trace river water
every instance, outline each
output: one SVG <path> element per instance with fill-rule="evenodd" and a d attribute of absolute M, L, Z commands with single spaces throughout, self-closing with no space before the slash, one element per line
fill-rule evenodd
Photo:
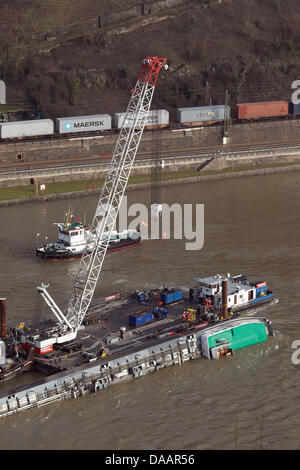
<path fill-rule="evenodd" d="M 0 449 L 7 449 L 174 449 L 298 449 L 300 432 L 300 366 L 292 363 L 293 341 L 300 340 L 299 306 L 300 302 L 299 223 L 300 205 L 298 172 L 168 187 L 162 189 L 162 200 L 167 203 L 205 204 L 205 246 L 199 251 L 185 251 L 185 240 L 146 240 L 138 247 L 107 255 L 95 299 L 114 293 L 166 284 L 171 286 L 188 287 L 194 284 L 193 279 L 220 273 L 244 274 L 251 279 L 266 280 L 278 299 L 277 303 L 263 307 L 251 313 L 269 317 L 276 335 L 264 343 L 238 351 L 233 357 L 218 361 L 200 360 L 165 369 L 130 382 L 112 387 L 94 395 L 63 401 L 0 420 Z M 0 264 L 1 280 L 0 295 L 7 298 L 7 322 L 11 326 L 30 319 L 37 303 L 36 287 L 44 280 L 50 282 L 49 291 L 61 308 L 67 302 L 79 260 L 42 261 L 35 256 L 36 236 L 39 232 L 39 243 L 56 238 L 56 227 L 52 223 L 63 221 L 65 212 L 71 204 L 73 212 L 90 222 L 98 197 L 92 196 L 80 199 L 53 201 L 0 208 Z M 128 205 L 136 202 L 149 204 L 149 190 L 128 191 Z"/>

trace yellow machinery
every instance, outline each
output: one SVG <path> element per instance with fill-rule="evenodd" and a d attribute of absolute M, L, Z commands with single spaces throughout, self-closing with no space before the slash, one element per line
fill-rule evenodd
<path fill-rule="evenodd" d="M 190 308 L 189 307 L 186 311 L 186 317 L 187 321 L 191 322 L 195 322 L 196 320 L 196 309 Z"/>

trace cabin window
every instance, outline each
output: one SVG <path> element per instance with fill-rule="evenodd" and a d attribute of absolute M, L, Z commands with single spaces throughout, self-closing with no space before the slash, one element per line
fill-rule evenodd
<path fill-rule="evenodd" d="M 71 232 L 71 236 L 75 236 L 79 234 L 78 233 L 77 231 L 75 232 Z"/>

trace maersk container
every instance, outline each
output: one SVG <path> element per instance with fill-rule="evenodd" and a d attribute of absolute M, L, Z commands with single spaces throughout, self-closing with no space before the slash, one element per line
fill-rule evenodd
<path fill-rule="evenodd" d="M 129 326 L 133 326 L 134 327 L 154 321 L 153 320 L 153 314 L 152 312 L 150 313 L 146 313 L 138 315 L 138 314 L 129 316 Z"/>
<path fill-rule="evenodd" d="M 177 108 L 177 122 L 182 123 L 197 123 L 211 121 L 224 121 L 224 117 L 230 118 L 230 107 L 223 105 L 217 105 L 215 106 L 196 107 L 184 108 Z"/>
<path fill-rule="evenodd" d="M 169 123 L 169 112 L 166 110 L 150 110 L 145 123 L 145 127 L 150 128 L 161 127 L 166 127 Z M 122 127 L 126 113 L 115 113 L 114 118 L 114 127 L 118 129 Z M 129 115 L 125 123 L 125 127 L 129 127 L 131 123 L 132 116 Z"/>
<path fill-rule="evenodd" d="M 238 119 L 247 119 L 264 118 L 271 117 L 284 116 L 289 114 L 289 107 L 288 102 L 284 101 L 271 101 L 267 102 L 263 102 L 243 103 L 237 104 L 237 111 Z"/>
<path fill-rule="evenodd" d="M 17 138 L 33 136 L 45 135 L 49 135 L 53 134 L 54 130 L 54 122 L 50 119 L 41 119 L 37 120 L 19 121 L 0 123 L 0 136 L 2 139 L 7 138 Z"/>
<path fill-rule="evenodd" d="M 72 117 L 68 117 L 56 118 L 55 129 L 59 134 L 84 132 L 93 131 L 111 130 L 112 126 L 112 117 L 107 114 L 102 114 L 100 115 L 78 116 Z"/>

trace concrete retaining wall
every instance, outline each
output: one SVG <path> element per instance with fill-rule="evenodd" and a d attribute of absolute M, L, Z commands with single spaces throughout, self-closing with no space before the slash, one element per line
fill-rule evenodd
<path fill-rule="evenodd" d="M 97 136 L 75 137 L 70 138 L 58 137 L 16 142 L 0 143 L 0 162 L 20 162 L 19 156 L 22 155 L 23 161 L 19 166 L 35 161 L 48 161 L 80 157 L 101 156 L 102 152 L 106 154 L 113 152 L 117 137 L 117 133 L 110 133 Z M 162 154 L 164 150 L 181 149 L 188 150 L 202 147 L 222 145 L 223 129 L 222 125 L 216 127 L 173 129 L 166 129 L 151 131 L 145 130 L 139 148 L 139 153 L 155 153 L 159 147 Z M 292 119 L 273 122 L 265 122 L 233 125 L 230 131 L 230 144 L 287 142 L 295 140 L 300 136 L 300 120 Z"/>

